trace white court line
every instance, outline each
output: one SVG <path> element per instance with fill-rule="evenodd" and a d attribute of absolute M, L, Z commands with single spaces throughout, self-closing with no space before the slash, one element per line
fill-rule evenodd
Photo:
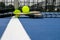
<path fill-rule="evenodd" d="M 13 16 L 9 23 L 1 39 L 2 40 L 31 40 L 27 33 L 26 32 L 18 18 L 13 18 Z"/>

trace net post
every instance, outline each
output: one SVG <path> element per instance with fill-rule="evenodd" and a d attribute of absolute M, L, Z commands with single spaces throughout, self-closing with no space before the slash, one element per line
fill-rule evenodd
<path fill-rule="evenodd" d="M 18 0 L 14 0 L 14 5 L 15 9 L 18 9 L 19 5 L 19 1 Z"/>

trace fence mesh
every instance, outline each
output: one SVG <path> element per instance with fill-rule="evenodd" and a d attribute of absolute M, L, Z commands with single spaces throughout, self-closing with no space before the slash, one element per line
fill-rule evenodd
<path fill-rule="evenodd" d="M 18 2 L 18 4 L 19 8 L 25 5 L 27 5 L 32 9 L 30 10 L 42 11 L 50 11 L 48 12 L 52 11 L 56 11 L 60 12 L 60 0 L 17 0 Z M 14 5 L 14 1 L 16 0 L 4 0 L 5 5 L 9 5 L 10 4 Z M 2 0 L 0 0 L 0 1 L 1 1 Z"/>

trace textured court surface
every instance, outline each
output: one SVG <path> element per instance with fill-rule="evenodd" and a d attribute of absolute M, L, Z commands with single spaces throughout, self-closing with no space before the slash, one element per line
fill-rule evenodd
<path fill-rule="evenodd" d="M 27 18 L 19 18 L 19 20 L 23 26 L 25 30 L 31 39 L 32 40 L 60 40 L 60 18 L 44 18 L 40 19 L 42 18 L 37 19 Z M 0 18 L 0 38 L 1 38 L 4 31 L 5 31 L 6 27 L 9 22 L 11 18 Z"/>

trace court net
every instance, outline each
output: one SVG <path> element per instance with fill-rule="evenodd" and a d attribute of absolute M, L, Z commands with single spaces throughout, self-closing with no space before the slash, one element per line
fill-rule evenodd
<path fill-rule="evenodd" d="M 60 12 L 41 12 L 37 15 L 33 14 L 25 14 L 27 15 L 22 14 L 22 16 L 20 13 L 19 18 L 60 18 Z M 14 16 L 15 15 L 11 12 L 8 13 L 0 14 L 0 18 L 5 18 Z"/>

